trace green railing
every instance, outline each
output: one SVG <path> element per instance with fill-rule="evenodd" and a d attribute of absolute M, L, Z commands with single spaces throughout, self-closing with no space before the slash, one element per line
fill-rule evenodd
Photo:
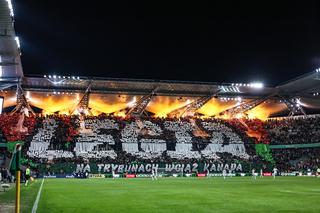
<path fill-rule="evenodd" d="M 312 143 L 310 144 L 289 144 L 283 145 L 285 144 L 277 145 L 270 145 L 270 148 L 273 149 L 277 149 L 292 148 L 307 148 L 320 147 L 320 143 Z"/>

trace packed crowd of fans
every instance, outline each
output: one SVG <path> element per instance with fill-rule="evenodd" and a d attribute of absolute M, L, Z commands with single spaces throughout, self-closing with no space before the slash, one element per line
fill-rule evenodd
<path fill-rule="evenodd" d="M 85 158 L 108 158 L 113 159 L 135 158 L 139 160 L 155 159 L 160 158 L 171 158 L 176 160 L 191 159 L 218 159 L 221 154 L 228 152 L 236 157 L 243 158 L 249 158 L 245 147 L 249 142 L 237 134 L 236 128 L 222 120 L 216 119 L 197 120 L 191 123 L 189 118 L 177 119 L 148 118 L 140 119 L 116 117 L 111 117 L 106 115 L 94 116 L 64 116 L 53 115 L 44 117 L 33 117 L 35 124 L 29 129 L 26 116 L 23 125 L 31 131 L 21 134 L 24 138 L 27 155 L 32 158 L 47 158 L 52 160 L 58 158 L 80 157 Z M 8 129 L 15 128 L 16 124 L 12 122 L 2 127 Z M 9 120 L 10 115 L 2 115 L 2 118 Z M 3 135 L 8 136 L 5 130 Z M 20 117 L 15 117 L 16 121 Z M 123 158 L 120 156 L 127 156 Z M 10 140 L 10 134 L 8 138 Z"/>
<path fill-rule="evenodd" d="M 306 118 L 290 118 L 278 120 L 268 120 L 264 126 L 268 133 L 271 140 L 271 144 L 297 144 L 316 143 L 320 142 L 320 117 L 310 117 Z"/>
<path fill-rule="evenodd" d="M 273 152 L 274 159 L 276 160 L 277 166 L 279 170 L 284 172 L 303 171 L 309 171 L 307 170 L 316 171 L 320 166 L 320 148 L 290 148 L 286 149 L 274 149 Z"/>
<path fill-rule="evenodd" d="M 94 116 L 71 116 L 61 115 L 39 116 L 23 116 L 19 114 L 9 115 L 4 113 L 0 118 L 0 129 L 8 143 L 21 140 L 25 142 L 24 149 L 25 155 L 37 163 L 74 162 L 82 162 L 88 159 L 92 162 L 127 163 L 138 162 L 161 162 L 172 163 L 177 162 L 181 163 L 200 162 L 231 162 L 235 160 L 258 163 L 264 161 L 256 154 L 254 144 L 260 143 L 267 144 L 294 144 L 317 143 L 319 138 L 320 118 L 306 118 L 262 121 L 257 119 L 250 120 L 246 119 L 231 119 L 227 120 L 211 118 L 202 119 L 186 117 L 181 119 L 148 117 L 140 118 L 128 118 L 104 115 Z M 317 155 L 320 151 L 316 149 L 273 149 L 273 155 L 277 165 L 282 170 L 305 169 L 319 166 Z M 298 158 L 302 155 L 306 158 Z"/>
<path fill-rule="evenodd" d="M 0 115 L 0 129 L 5 137 L 7 141 L 21 141 L 26 139 L 27 135 L 32 134 L 33 131 L 35 126 L 39 123 L 36 117 L 34 116 L 26 116 L 25 117 L 23 113 L 20 114 L 16 113 L 17 114 L 10 115 L 4 114 Z M 21 126 L 19 126 L 19 121 L 20 117 L 25 128 L 21 128 Z"/>

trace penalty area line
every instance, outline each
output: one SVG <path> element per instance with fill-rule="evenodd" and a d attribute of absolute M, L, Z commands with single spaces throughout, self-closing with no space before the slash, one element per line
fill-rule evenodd
<path fill-rule="evenodd" d="M 44 179 L 43 177 L 41 185 L 38 192 L 37 196 L 32 209 L 32 213 L 36 213 L 37 211 L 38 205 L 40 198 L 41 193 L 44 181 Z"/>

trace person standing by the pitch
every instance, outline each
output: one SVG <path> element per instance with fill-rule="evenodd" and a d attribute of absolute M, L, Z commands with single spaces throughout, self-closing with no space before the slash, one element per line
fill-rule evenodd
<path fill-rule="evenodd" d="M 318 167 L 316 171 L 316 177 L 320 177 L 320 167 Z"/>
<path fill-rule="evenodd" d="M 153 168 L 152 171 L 152 176 L 151 174 L 152 180 L 157 180 L 157 172 L 155 168 Z"/>
<path fill-rule="evenodd" d="M 116 170 L 112 169 L 112 178 L 115 179 L 115 171 Z"/>
<path fill-rule="evenodd" d="M 222 174 L 223 178 L 226 179 L 227 174 L 226 169 L 223 169 Z"/>
<path fill-rule="evenodd" d="M 25 177 L 26 179 L 25 186 L 29 185 L 28 184 L 29 178 L 30 180 L 31 171 L 29 166 L 28 165 L 25 171 Z"/>
<path fill-rule="evenodd" d="M 275 168 L 273 168 L 273 173 L 272 173 L 274 180 L 278 172 L 278 170 L 275 166 Z"/>
<path fill-rule="evenodd" d="M 256 175 L 254 167 L 252 170 L 252 179 L 256 180 Z"/>

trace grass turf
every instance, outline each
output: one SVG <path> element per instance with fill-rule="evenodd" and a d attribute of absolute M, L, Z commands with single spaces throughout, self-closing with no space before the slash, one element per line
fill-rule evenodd
<path fill-rule="evenodd" d="M 214 177 L 212 178 L 165 178 L 154 181 L 148 179 L 46 179 L 44 183 L 38 209 L 38 213 L 67 212 L 149 212 L 264 212 L 320 212 L 319 197 L 320 199 L 320 178 L 308 177 L 278 177 L 275 181 L 270 177 L 258 178 L 255 182 L 249 177 L 235 177 L 224 180 L 220 177 Z M 34 201 L 36 196 L 33 192 L 31 196 Z M 30 187 L 31 192 L 34 190 Z"/>
<path fill-rule="evenodd" d="M 32 209 L 34 202 L 35 199 L 39 189 L 41 181 L 37 180 L 33 182 L 33 183 L 26 187 L 21 182 L 21 212 L 24 213 L 30 213 Z M 5 213 L 9 212 L 10 213 L 14 212 L 15 204 L 15 188 L 11 188 L 9 191 L 0 193 L 0 213 Z M 14 186 L 14 185 L 15 184 L 11 185 Z"/>

